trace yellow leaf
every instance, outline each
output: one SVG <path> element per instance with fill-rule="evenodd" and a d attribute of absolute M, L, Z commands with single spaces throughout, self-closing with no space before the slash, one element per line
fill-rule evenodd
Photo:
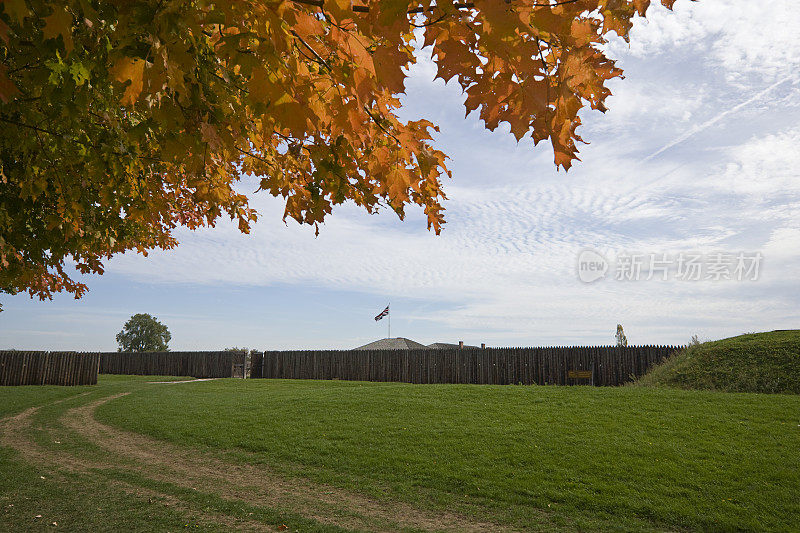
<path fill-rule="evenodd" d="M 203 121 L 200 126 L 201 136 L 202 134 L 203 141 L 207 143 L 215 150 L 219 149 L 222 145 L 222 141 L 215 127 Z"/>
<path fill-rule="evenodd" d="M 44 38 L 47 39 L 56 38 L 61 35 L 67 53 L 71 52 L 74 47 L 72 36 L 72 30 L 73 16 L 65 9 L 60 9 L 56 8 L 53 13 L 44 19 L 45 23 L 43 30 Z"/>
<path fill-rule="evenodd" d="M 383 46 L 377 48 L 373 56 L 374 70 L 380 84 L 387 88 L 394 93 L 400 93 L 404 92 L 404 87 L 405 75 L 401 67 L 407 63 L 407 56 L 396 49 L 392 49 Z"/>
<path fill-rule="evenodd" d="M 265 102 L 269 101 L 270 92 L 273 90 L 273 85 L 269 78 L 269 72 L 264 68 L 260 66 L 254 68 L 248 85 L 249 93 L 252 102 Z"/>
<path fill-rule="evenodd" d="M 124 57 L 117 61 L 110 71 L 110 74 L 118 81 L 123 83 L 130 81 L 131 83 L 126 89 L 121 100 L 122 105 L 130 105 L 134 104 L 141 92 L 143 87 L 143 76 L 145 61 L 139 58 L 134 58 Z"/>
<path fill-rule="evenodd" d="M 386 179 L 388 188 L 389 196 L 393 202 L 404 202 L 408 196 L 408 188 L 411 186 L 412 180 L 409 172 L 405 169 L 394 168 L 387 174 Z"/>
<path fill-rule="evenodd" d="M 640 16 L 644 16 L 650 3 L 650 0 L 634 0 L 633 3 L 635 7 L 637 12 Z"/>
<path fill-rule="evenodd" d="M 294 137 L 301 138 L 307 134 L 308 126 L 307 116 L 303 107 L 300 103 L 289 101 L 276 105 L 272 109 L 272 115 L 278 125 L 279 123 L 281 130 L 287 129 Z"/>
<path fill-rule="evenodd" d="M 341 21 L 352 17 L 351 6 L 351 0 L 334 0 L 325 4 L 326 11 L 337 20 Z"/>
<path fill-rule="evenodd" d="M 438 165 L 438 159 L 426 148 L 424 148 L 416 154 L 418 164 L 421 172 L 421 176 L 424 178 L 428 177 L 432 170 L 435 170 Z"/>
<path fill-rule="evenodd" d="M 3 0 L 3 6 L 4 10 L 12 19 L 16 19 L 17 23 L 21 25 L 26 17 L 30 15 L 30 13 L 27 7 L 25 0 Z"/>

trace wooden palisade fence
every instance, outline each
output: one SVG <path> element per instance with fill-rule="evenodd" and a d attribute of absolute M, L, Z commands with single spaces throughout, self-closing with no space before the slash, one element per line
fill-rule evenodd
<path fill-rule="evenodd" d="M 0 351 L 0 386 L 11 385 L 92 385 L 97 384 L 100 353 L 60 352 L 32 351 Z"/>
<path fill-rule="evenodd" d="M 107 374 L 190 376 L 198 378 L 223 378 L 240 376 L 245 362 L 246 353 L 229 351 L 187 352 L 108 352 L 100 354 L 100 374 Z"/>
<path fill-rule="evenodd" d="M 252 355 L 251 378 L 312 379 L 330 379 L 419 383 L 514 384 L 591 384 L 605 386 L 618 386 L 644 374 L 653 365 L 684 347 L 651 345 L 622 347 L 610 346 L 524 348 L 487 348 L 392 350 L 269 351 Z M 575 378 L 575 375 L 592 377 Z"/>

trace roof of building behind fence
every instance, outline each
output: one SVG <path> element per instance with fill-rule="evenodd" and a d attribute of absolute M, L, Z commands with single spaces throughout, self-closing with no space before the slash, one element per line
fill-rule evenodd
<path fill-rule="evenodd" d="M 374 350 L 397 349 L 407 350 L 410 349 L 425 349 L 426 346 L 410 339 L 400 337 L 396 338 L 390 338 L 380 339 L 354 349 L 359 350 Z"/>
<path fill-rule="evenodd" d="M 428 348 L 437 349 L 445 349 L 460 348 L 460 344 L 436 342 L 438 343 L 433 343 L 427 346 Z M 469 345 L 464 344 L 463 348 L 477 348 L 477 346 Z"/>

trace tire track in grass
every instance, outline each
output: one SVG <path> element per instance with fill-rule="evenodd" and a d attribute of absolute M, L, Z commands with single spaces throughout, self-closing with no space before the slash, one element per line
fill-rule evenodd
<path fill-rule="evenodd" d="M 41 406 L 30 407 L 17 414 L 0 419 L 0 445 L 13 449 L 20 453 L 27 462 L 42 465 L 61 465 L 60 461 L 53 459 L 72 459 L 63 463 L 64 469 L 69 471 L 84 470 L 90 467 L 89 463 L 84 463 L 65 454 L 45 449 L 28 437 L 29 430 L 33 427 L 32 418 L 42 407 L 56 405 L 88 395 L 89 391 L 79 394 L 57 400 Z"/>
<path fill-rule="evenodd" d="M 373 531 L 395 531 L 401 528 L 434 531 L 484 532 L 489 531 L 511 531 L 507 527 L 488 522 L 476 521 L 462 515 L 424 511 L 400 502 L 381 502 L 356 493 L 300 479 L 285 479 L 261 466 L 231 463 L 197 450 L 183 447 L 112 427 L 99 422 L 94 416 L 95 409 L 103 404 L 125 394 L 111 396 L 66 411 L 63 421 L 65 425 L 106 450 L 133 460 L 141 469 L 159 477 L 189 488 L 204 487 L 230 499 L 240 500 L 251 504 L 290 508 L 303 515 L 323 523 Z"/>
<path fill-rule="evenodd" d="M 155 498 L 156 504 L 168 507 L 183 514 L 188 518 L 197 519 L 220 530 L 265 531 L 275 531 L 276 528 L 264 523 L 221 513 L 209 512 L 207 504 L 193 506 L 167 491 L 159 491 L 134 483 L 118 480 L 107 474 L 120 469 L 120 464 L 102 460 L 87 461 L 57 448 L 49 449 L 36 442 L 30 434 L 35 428 L 32 420 L 42 407 L 51 406 L 89 394 L 85 393 L 62 399 L 40 406 L 30 407 L 15 415 L 0 419 L 0 445 L 16 450 L 24 460 L 40 469 L 49 468 L 48 479 L 52 482 L 67 483 L 67 478 L 63 477 L 62 472 L 87 476 L 87 482 L 97 487 L 105 486 L 117 490 L 140 500 L 146 499 L 152 504 Z M 124 393 L 105 398 L 101 402 L 128 394 Z M 51 434 L 57 430 L 51 427 L 46 429 Z"/>
<path fill-rule="evenodd" d="M 492 523 L 472 520 L 462 515 L 424 511 L 401 502 L 381 502 L 359 494 L 301 479 L 286 479 L 261 466 L 228 462 L 197 450 L 172 444 L 102 424 L 93 415 L 98 406 L 130 393 L 124 392 L 64 410 L 58 422 L 83 439 L 109 453 L 108 457 L 87 459 L 84 452 L 80 457 L 57 448 L 51 449 L 38 444 L 29 434 L 34 427 L 32 418 L 42 406 L 34 407 L 0 421 L 0 444 L 15 449 L 29 462 L 74 472 L 102 474 L 123 469 L 137 476 L 184 489 L 209 493 L 230 502 L 241 502 L 251 507 L 285 509 L 319 523 L 349 529 L 372 531 L 420 530 L 431 531 L 503 532 L 511 529 Z M 185 502 L 176 503 L 174 494 L 156 490 L 162 500 L 172 502 L 177 510 L 201 514 L 203 518 L 230 529 L 274 530 L 261 523 L 195 508 Z M 114 480 L 130 494 L 137 495 L 154 490 L 130 482 Z M 84 394 L 46 404 L 51 405 L 89 394 Z M 58 428 L 48 427 L 49 433 L 55 433 Z"/>
<path fill-rule="evenodd" d="M 147 499 L 150 503 L 154 502 L 177 511 L 187 516 L 191 516 L 197 513 L 197 509 L 195 509 L 176 496 L 140 486 L 119 481 L 112 481 L 110 486 L 139 499 Z M 229 515 L 209 512 L 204 510 L 201 518 L 208 519 L 216 525 L 223 526 L 226 530 L 263 531 L 274 531 L 277 529 L 263 523 L 239 518 Z"/>

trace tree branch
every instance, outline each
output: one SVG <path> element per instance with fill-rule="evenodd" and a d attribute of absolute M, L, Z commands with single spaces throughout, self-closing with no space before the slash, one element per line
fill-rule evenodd
<path fill-rule="evenodd" d="M 391 132 L 382 125 L 379 121 L 364 104 L 364 109 L 369 116 L 375 123 L 378 127 L 391 137 L 400 145 L 402 145 L 401 141 Z"/>
<path fill-rule="evenodd" d="M 269 165 L 270 166 L 274 167 L 274 163 L 263 158 L 248 151 L 242 149 L 236 146 L 234 146 L 234 148 L 243 154 L 254 158 Z"/>
<path fill-rule="evenodd" d="M 332 67 L 328 64 L 326 60 L 321 56 L 293 30 L 290 30 L 290 33 L 296 38 L 313 54 L 317 61 L 326 67 L 329 71 L 333 71 Z M 311 1 L 316 1 L 314 0 L 308 0 Z"/>
<path fill-rule="evenodd" d="M 5 122 L 20 127 L 30 129 L 39 133 L 44 133 L 67 140 L 73 143 L 94 148 L 98 148 L 97 145 L 85 143 L 69 136 L 65 134 L 19 122 L 0 117 L 0 121 Z M 113 154 L 117 156 L 132 155 L 138 159 L 148 160 L 162 163 L 166 163 L 166 162 L 158 158 L 140 155 L 128 154 L 123 154 L 116 151 L 112 151 Z"/>
<path fill-rule="evenodd" d="M 0 121 L 4 122 L 21 127 L 30 129 L 38 132 L 45 133 L 55 136 L 64 138 L 66 136 L 60 133 L 41 128 L 34 126 L 18 122 L 1 117 L 0 116 Z"/>

